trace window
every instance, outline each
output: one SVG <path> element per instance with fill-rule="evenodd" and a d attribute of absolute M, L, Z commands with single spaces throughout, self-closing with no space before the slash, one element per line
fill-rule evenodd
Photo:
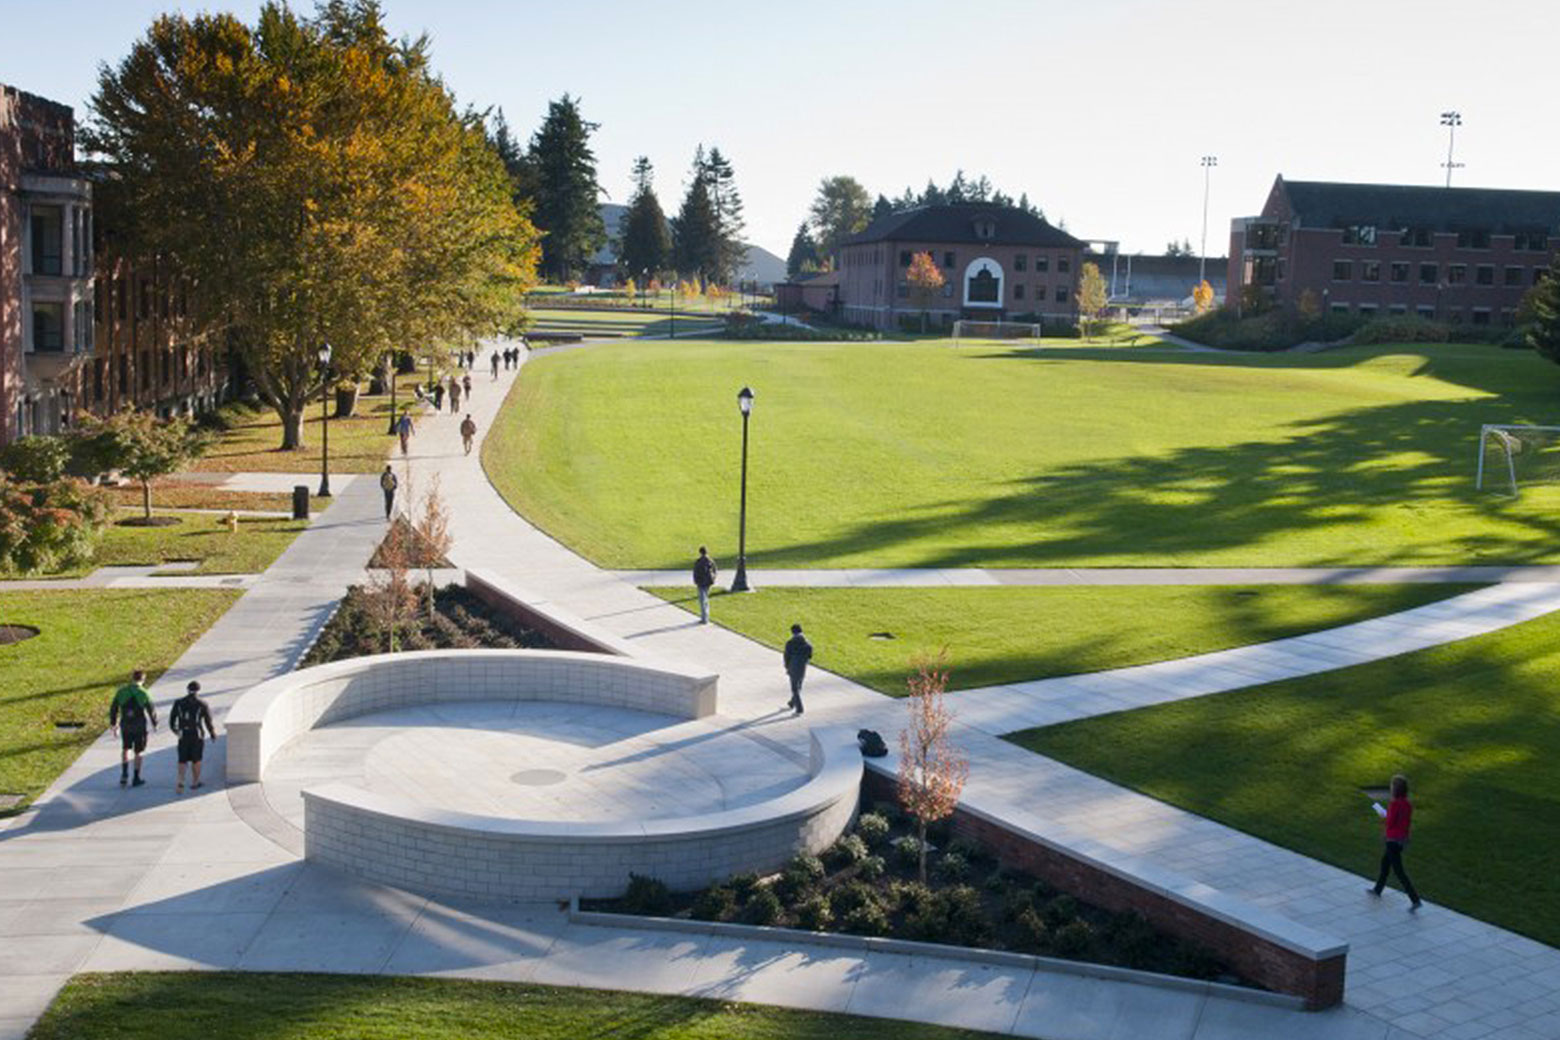
<path fill-rule="evenodd" d="M 1434 263 L 1421 263 L 1419 266 L 1419 280 L 1421 284 L 1435 284 L 1438 276 L 1438 265 Z"/>
<path fill-rule="evenodd" d="M 1034 300 L 1041 303 L 1048 299 L 1048 287 L 1044 284 L 1035 286 Z"/>
<path fill-rule="evenodd" d="M 1056 286 L 1054 297 L 1055 302 L 1062 303 L 1067 302 L 1068 296 L 1068 291 L 1066 285 Z"/>
<path fill-rule="evenodd" d="M 48 302 L 34 301 L 32 305 L 32 349 L 38 352 L 60 352 L 64 349 L 63 332 L 63 304 L 58 302 Z"/>
<path fill-rule="evenodd" d="M 1342 244 L 1372 247 L 1376 245 L 1376 227 L 1367 225 L 1356 225 L 1343 228 Z"/>
<path fill-rule="evenodd" d="M 912 253 L 907 250 L 902 250 L 899 255 L 899 265 L 903 268 L 910 268 L 912 261 Z"/>
<path fill-rule="evenodd" d="M 1472 324 L 1476 326 L 1487 326 L 1491 324 L 1491 312 L 1489 308 L 1474 308 L 1472 311 Z"/>
<path fill-rule="evenodd" d="M 1429 228 L 1407 228 L 1401 233 L 1400 245 L 1405 247 L 1430 248 L 1433 244 L 1433 234 Z"/>
<path fill-rule="evenodd" d="M 1049 257 L 1040 255 L 1035 256 L 1034 269 L 1036 273 L 1046 273 L 1049 269 Z"/>
<path fill-rule="evenodd" d="M 1467 265 L 1463 264 L 1450 264 L 1447 266 L 1446 277 L 1447 284 L 1452 285 L 1465 284 L 1467 279 Z"/>
<path fill-rule="evenodd" d="M 104 369 L 105 363 L 101 358 L 93 362 L 93 386 L 95 402 L 102 402 L 104 398 Z"/>
<path fill-rule="evenodd" d="M 966 298 L 970 303 L 999 303 L 1000 280 L 984 266 L 968 279 Z"/>
<path fill-rule="evenodd" d="M 977 238 L 984 240 L 988 240 L 994 238 L 995 232 L 995 222 L 989 219 L 979 219 L 974 222 L 974 232 Z"/>
<path fill-rule="evenodd" d="M 1504 326 L 1510 327 L 1516 325 L 1516 312 L 1514 308 L 1503 308 L 1500 313 L 1500 323 Z"/>
<path fill-rule="evenodd" d="M 93 297 L 93 318 L 95 322 L 103 321 L 104 313 L 103 297 L 101 293 L 94 292 Z"/>
<path fill-rule="evenodd" d="M 909 294 L 908 285 L 907 281 L 901 280 L 897 283 L 896 294 L 899 299 L 907 299 Z"/>
<path fill-rule="evenodd" d="M 1027 270 L 1027 254 L 1015 254 L 1013 266 L 1016 272 L 1023 272 Z"/>
<path fill-rule="evenodd" d="M 1429 320 L 1433 320 L 1435 316 L 1435 307 L 1427 305 L 1420 305 L 1416 307 L 1416 316 Z"/>
<path fill-rule="evenodd" d="M 1056 269 L 1058 273 L 1068 273 L 1070 270 L 1070 259 L 1066 257 L 1059 257 L 1057 260 L 1057 265 Z"/>
<path fill-rule="evenodd" d="M 1476 269 L 1476 284 L 1483 286 L 1489 286 L 1493 285 L 1495 281 L 1493 265 L 1478 265 Z"/>
<path fill-rule="evenodd" d="M 1392 282 L 1402 283 L 1408 281 L 1409 277 L 1410 265 L 1405 262 L 1393 262 L 1390 266 L 1390 278 Z"/>
<path fill-rule="evenodd" d="M 144 350 L 140 352 L 138 367 L 140 387 L 143 392 L 151 387 L 152 373 L 151 352 Z"/>
<path fill-rule="evenodd" d="M 1490 249 L 1490 232 L 1486 229 L 1466 229 L 1458 232 L 1457 239 L 1458 248 L 1485 249 Z"/>
<path fill-rule="evenodd" d="M 1358 314 L 1362 317 L 1370 318 L 1376 315 L 1378 308 L 1376 304 L 1359 304 L 1356 309 Z"/>
<path fill-rule="evenodd" d="M 1360 267 L 1360 277 L 1362 281 L 1371 282 L 1379 282 L 1381 279 L 1381 263 L 1378 261 L 1362 261 Z"/>
<path fill-rule="evenodd" d="M 1333 302 L 1330 308 L 1332 314 L 1349 314 L 1349 305 L 1346 303 Z"/>
<path fill-rule="evenodd" d="M 1518 266 L 1507 266 L 1504 271 L 1504 284 L 1507 286 L 1522 286 L 1526 279 L 1526 269 Z"/>
<path fill-rule="evenodd" d="M 1548 248 L 1547 235 L 1543 232 L 1527 232 L 1515 234 L 1514 249 L 1520 251 L 1545 252 Z"/>
<path fill-rule="evenodd" d="M 1335 260 L 1333 267 L 1332 278 L 1335 281 L 1348 281 L 1352 279 L 1353 265 L 1351 261 L 1345 260 Z"/>
<path fill-rule="evenodd" d="M 32 273 L 44 275 L 60 275 L 62 271 L 63 214 L 59 207 L 51 206 L 31 207 L 30 217 Z"/>
<path fill-rule="evenodd" d="M 1394 316 L 1402 316 L 1406 315 L 1406 306 L 1402 304 L 1393 304 L 1388 306 L 1388 314 Z"/>
<path fill-rule="evenodd" d="M 952 251 L 947 251 L 944 253 L 943 264 L 944 267 L 951 268 L 956 265 L 956 254 Z"/>
<path fill-rule="evenodd" d="M 1025 286 L 1022 284 L 1015 284 L 1013 288 L 1013 298 L 1016 300 L 1021 300 L 1025 298 Z"/>
<path fill-rule="evenodd" d="M 130 388 L 129 373 L 129 353 L 119 353 L 117 361 L 117 367 L 118 371 L 117 382 L 118 393 L 123 394 L 128 392 Z"/>

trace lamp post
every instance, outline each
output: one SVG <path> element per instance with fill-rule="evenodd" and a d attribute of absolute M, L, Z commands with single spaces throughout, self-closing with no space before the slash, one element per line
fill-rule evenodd
<path fill-rule="evenodd" d="M 675 306 L 677 287 L 677 282 L 675 274 L 669 299 L 669 339 L 675 339 Z"/>
<path fill-rule="evenodd" d="M 1443 165 L 1446 170 L 1446 187 L 1451 187 L 1452 171 L 1465 164 L 1453 162 L 1453 152 L 1455 140 L 1455 129 L 1460 126 L 1462 121 L 1460 113 L 1456 111 L 1446 111 L 1440 114 L 1440 125 L 1448 127 L 1449 132 L 1448 159 Z"/>
<path fill-rule="evenodd" d="M 327 342 L 320 347 L 317 354 L 322 380 L 322 445 L 321 480 L 317 497 L 324 498 L 331 497 L 328 466 L 328 432 L 329 402 L 331 387 L 331 375 L 330 366 L 333 350 Z"/>
<path fill-rule="evenodd" d="M 1206 155 L 1201 158 L 1201 164 L 1205 172 L 1205 186 L 1199 270 L 1199 285 L 1205 280 L 1206 256 L 1206 243 L 1210 177 L 1212 168 L 1217 165 L 1217 156 Z"/>
<path fill-rule="evenodd" d="M 739 553 L 736 571 L 730 588 L 730 592 L 742 592 L 751 591 L 746 574 L 745 547 L 746 496 L 747 484 L 748 435 L 749 420 L 753 404 L 754 392 L 746 386 L 736 395 L 743 423 L 740 502 L 739 517 Z"/>

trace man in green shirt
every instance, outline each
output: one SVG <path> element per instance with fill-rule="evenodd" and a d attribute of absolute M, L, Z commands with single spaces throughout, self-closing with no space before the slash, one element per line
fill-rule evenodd
<path fill-rule="evenodd" d="M 142 757 L 146 746 L 148 719 L 153 730 L 157 727 L 156 710 L 149 693 L 144 686 L 145 672 L 138 669 L 131 675 L 131 682 L 116 691 L 111 702 L 109 720 L 114 733 L 121 737 L 122 747 L 120 785 L 142 786 L 144 782 L 141 776 Z M 131 752 L 134 756 L 134 778 L 132 783 L 128 778 Z"/>

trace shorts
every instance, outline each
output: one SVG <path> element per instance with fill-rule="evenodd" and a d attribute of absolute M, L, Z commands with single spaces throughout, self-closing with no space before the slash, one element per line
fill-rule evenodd
<path fill-rule="evenodd" d="M 177 751 L 179 763 L 200 763 L 203 758 L 204 739 L 197 736 L 191 737 L 181 736 L 178 741 Z"/>
<path fill-rule="evenodd" d="M 139 754 L 144 752 L 147 741 L 147 732 L 145 728 L 135 729 L 121 726 L 120 732 L 123 750 L 132 751 Z"/>

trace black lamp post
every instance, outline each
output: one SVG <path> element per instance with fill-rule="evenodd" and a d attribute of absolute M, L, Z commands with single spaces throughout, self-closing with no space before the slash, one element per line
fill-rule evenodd
<path fill-rule="evenodd" d="M 668 339 L 675 339 L 675 307 L 677 288 L 676 276 L 674 275 L 673 285 L 669 299 L 669 313 L 670 321 L 669 334 Z"/>
<path fill-rule="evenodd" d="M 739 515 L 739 554 L 735 575 L 729 591 L 734 592 L 742 592 L 751 591 L 746 574 L 745 547 L 746 496 L 747 486 L 748 433 L 749 420 L 755 392 L 745 386 L 739 393 L 737 397 L 743 423 L 740 506 Z"/>
<path fill-rule="evenodd" d="M 329 401 L 332 386 L 330 364 L 333 350 L 327 342 L 319 348 L 317 355 L 322 376 L 322 463 L 321 480 L 317 496 L 325 499 L 331 497 L 328 466 L 328 433 Z"/>

